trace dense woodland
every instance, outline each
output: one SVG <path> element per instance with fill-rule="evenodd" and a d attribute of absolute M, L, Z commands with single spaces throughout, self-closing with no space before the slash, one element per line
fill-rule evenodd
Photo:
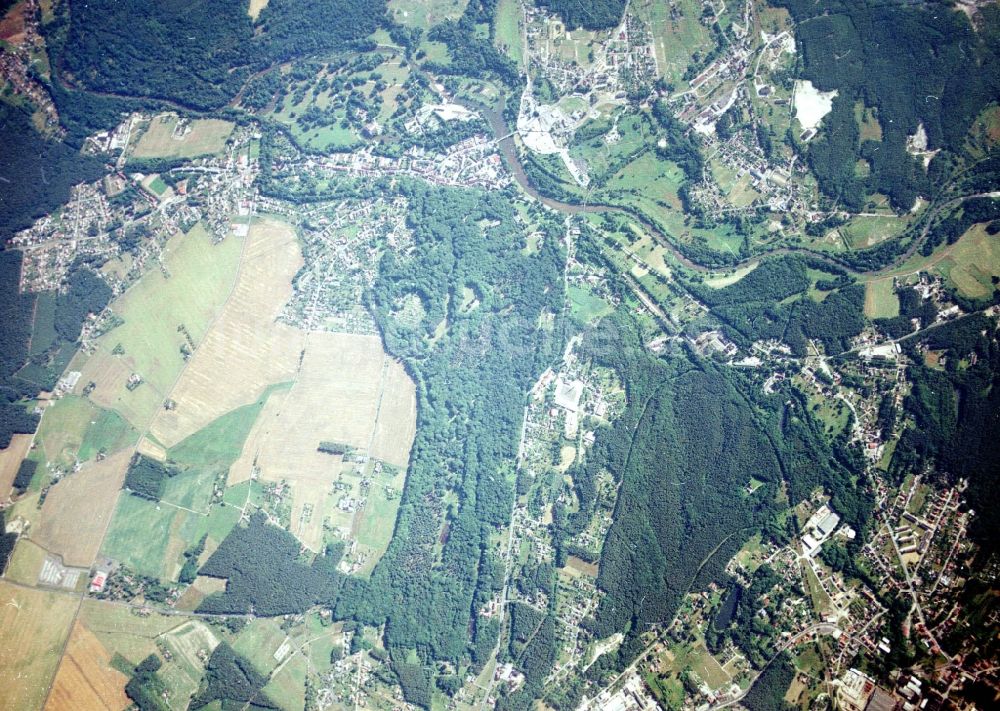
<path fill-rule="evenodd" d="M 371 298 L 389 352 L 401 358 L 417 386 L 419 423 L 392 543 L 367 583 L 350 578 L 336 612 L 373 625 L 386 622 L 386 642 L 396 663 L 410 650 L 416 650 L 421 660 L 460 660 L 472 653 L 480 663 L 496 643 L 497 628 L 472 614 L 496 592 L 502 577 L 487 539 L 510 519 L 513 493 L 513 466 L 526 391 L 561 349 L 560 321 L 552 332 L 537 327 L 542 313 L 559 314 L 562 304 L 562 259 L 556 223 L 537 255 L 523 254 L 524 239 L 507 195 L 413 186 L 408 221 L 416 242 L 412 255 L 385 254 Z M 467 313 L 460 312 L 461 294 L 469 284 L 481 295 L 479 307 Z M 423 691 L 403 684 L 408 699 L 420 699 Z M 467 632 L 475 619 L 475 634 L 470 651 Z M 443 323 L 445 335 L 431 338 Z"/>
<path fill-rule="evenodd" d="M 251 614 L 267 616 L 301 613 L 318 604 L 332 605 L 337 596 L 342 577 L 335 571 L 342 549 L 333 549 L 318 557 L 310 564 L 300 558 L 300 543 L 290 532 L 269 523 L 264 512 L 258 512 L 250 518 L 248 525 L 235 527 L 202 567 L 198 574 L 226 579 L 226 592 L 207 597 L 198 608 L 200 612 L 216 614 Z"/>
<path fill-rule="evenodd" d="M 973 521 L 972 531 L 979 540 L 993 542 L 1000 536 L 1000 514 L 995 506 L 997 488 L 1000 484 L 1000 350 L 996 340 L 996 321 L 981 314 L 975 314 L 931 329 L 901 343 L 916 362 L 907 370 L 914 387 L 903 403 L 906 413 L 912 417 L 914 423 L 905 430 L 894 453 L 891 470 L 899 477 L 930 465 L 935 474 L 948 482 L 967 477 L 970 484 L 965 496 L 977 514 Z M 940 369 L 923 366 L 922 348 L 942 353 L 944 366 Z"/>
<path fill-rule="evenodd" d="M 802 76 L 823 91 L 838 90 L 831 113 L 825 117 L 818 137 L 808 145 L 807 158 L 823 192 L 847 210 L 860 210 L 868 193 L 879 192 L 887 195 L 893 207 L 900 212 L 911 209 L 917 196 L 937 190 L 918 161 L 906 153 L 906 140 L 923 124 L 930 148 L 960 153 L 970 126 L 980 111 L 1000 94 L 1000 8 L 986 6 L 979 15 L 984 27 L 976 33 L 964 13 L 946 6 L 881 3 L 847 0 L 818 4 L 808 0 L 777 0 L 776 4 L 787 8 L 795 21 L 797 46 L 802 48 Z M 860 141 L 854 107 L 857 103 L 876 110 L 882 133 L 881 141 Z M 859 158 L 869 163 L 870 175 L 864 179 L 855 172 Z"/>
<path fill-rule="evenodd" d="M 864 326 L 864 286 L 832 280 L 830 284 L 843 283 L 842 288 L 835 288 L 818 301 L 805 293 L 810 284 L 807 274 L 807 261 L 799 257 L 789 256 L 767 260 L 740 281 L 721 289 L 714 289 L 695 283 L 689 286 L 712 310 L 712 314 L 720 320 L 727 335 L 744 347 L 755 340 L 776 339 L 787 343 L 796 355 L 805 355 L 808 338 L 819 340 L 829 354 L 841 353 L 849 348 L 850 339 L 859 334 Z"/>
<path fill-rule="evenodd" d="M 621 22 L 627 0 L 539 0 L 539 5 L 545 6 L 560 16 L 568 29 L 584 28 L 590 30 L 601 30 L 614 28 Z"/>
<path fill-rule="evenodd" d="M 196 110 L 218 109 L 230 101 L 254 72 L 297 57 L 343 48 L 370 35 L 385 19 L 385 0 L 276 0 L 265 7 L 255 24 L 247 14 L 246 0 L 218 0 L 212 3 L 164 2 L 151 4 L 137 0 L 96 0 L 74 4 L 71 13 L 63 12 L 43 29 L 64 83 L 116 96 L 164 99 Z"/>

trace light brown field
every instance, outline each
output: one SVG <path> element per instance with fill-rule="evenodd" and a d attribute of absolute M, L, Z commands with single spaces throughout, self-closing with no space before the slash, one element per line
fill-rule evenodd
<path fill-rule="evenodd" d="M 121 711 L 132 703 L 123 691 L 128 678 L 110 665 L 112 656 L 93 633 L 77 621 L 74 627 L 45 707 L 45 711 L 71 711 L 92 710 Z"/>
<path fill-rule="evenodd" d="M 39 521 L 32 530 L 31 538 L 51 552 L 61 555 L 66 565 L 88 567 L 93 563 L 107 525 L 112 515 L 131 455 L 131 450 L 124 450 L 99 462 L 86 463 L 79 471 L 63 479 L 51 488 L 41 509 Z"/>
<path fill-rule="evenodd" d="M 250 0 L 248 10 L 248 14 L 252 19 L 256 20 L 260 13 L 268 4 L 268 0 Z"/>
<path fill-rule="evenodd" d="M 32 441 L 32 434 L 14 434 L 8 447 L 0 451 L 0 500 L 4 500 L 9 496 L 13 482 L 21 462 L 27 453 Z"/>
<path fill-rule="evenodd" d="M 137 451 L 142 454 L 148 457 L 156 460 L 162 462 L 166 461 L 167 453 L 165 448 L 161 445 L 153 441 L 147 437 L 143 437 L 139 442 L 137 446 Z"/>
<path fill-rule="evenodd" d="M 133 155 L 138 158 L 192 157 L 218 153 L 222 151 L 229 136 L 235 126 L 230 122 L 216 119 L 199 119 L 190 122 L 191 130 L 180 139 L 174 139 L 173 133 L 179 117 L 172 114 L 163 114 L 153 118 L 148 129 L 142 136 L 135 148 Z"/>
<path fill-rule="evenodd" d="M 379 337 L 347 334 L 315 333 L 309 336 L 298 377 L 290 390 L 268 400 L 249 437 L 240 458 L 230 470 L 230 484 L 247 480 L 255 461 L 262 479 L 270 481 L 288 481 L 292 486 L 293 500 L 291 529 L 303 543 L 315 550 L 321 545 L 323 517 L 332 485 L 343 466 L 339 458 L 316 450 L 321 441 L 342 442 L 365 452 L 392 465 L 405 468 L 415 432 L 415 388 L 402 366 L 384 355 Z M 314 512 L 308 524 L 300 520 L 303 508 L 310 503 Z"/>
<path fill-rule="evenodd" d="M 292 294 L 291 280 L 304 262 L 292 227 L 274 220 L 259 220 L 252 225 L 234 290 L 215 323 L 188 363 L 186 370 L 171 395 L 176 404 L 175 410 L 158 412 L 149 431 L 156 439 L 169 448 L 229 411 L 255 401 L 270 384 L 290 380 L 295 372 L 304 341 L 304 333 L 274 320 Z"/>
<path fill-rule="evenodd" d="M 4 581 L 0 581 L 0 709 L 41 709 L 56 670 L 64 643 L 69 634 L 79 599 L 73 596 L 16 587 Z"/>
<path fill-rule="evenodd" d="M 47 554 L 44 549 L 25 537 L 21 537 L 18 541 L 3 576 L 12 581 L 31 586 L 35 586 Z"/>

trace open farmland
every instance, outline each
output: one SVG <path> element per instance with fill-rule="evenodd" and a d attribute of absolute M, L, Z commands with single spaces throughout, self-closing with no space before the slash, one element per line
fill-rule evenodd
<path fill-rule="evenodd" d="M 152 612 L 147 615 L 137 615 L 131 608 L 91 599 L 85 599 L 81 606 L 79 619 L 100 641 L 111 654 L 120 654 L 132 665 L 136 665 L 149 655 L 157 652 L 155 640 L 161 634 L 179 626 L 183 622 L 174 617 Z"/>
<path fill-rule="evenodd" d="M 96 636 L 77 621 L 74 627 L 45 707 L 46 711 L 77 711 L 85 709 L 105 709 L 109 711 L 120 711 L 132 703 L 123 691 L 128 679 L 124 674 L 111 666 L 112 656 Z"/>
<path fill-rule="evenodd" d="M 40 424 L 35 443 L 40 447 L 46 461 L 68 468 L 73 467 L 87 430 L 99 411 L 89 401 L 81 397 L 68 395 L 49 405 Z"/>
<path fill-rule="evenodd" d="M 314 333 L 309 336 L 299 375 L 287 395 L 269 399 L 241 455 L 230 471 L 230 484 L 247 480 L 255 461 L 262 479 L 276 482 L 287 481 L 293 486 L 292 531 L 310 548 L 317 550 L 322 543 L 324 514 L 328 507 L 333 483 L 341 472 L 353 468 L 341 462 L 341 457 L 320 452 L 317 447 L 324 441 L 343 443 L 397 467 L 405 468 L 415 431 L 415 388 L 400 364 L 384 355 L 379 337 L 346 334 Z M 391 520 L 382 524 L 391 529 Z"/>
<path fill-rule="evenodd" d="M 94 559 L 114 508 L 131 456 L 130 450 L 124 450 L 101 461 L 85 464 L 79 471 L 64 478 L 52 487 L 41 509 L 39 521 L 32 530 L 31 538 L 54 554 L 62 555 L 65 565 L 90 566 Z"/>
<path fill-rule="evenodd" d="M 164 114 L 153 118 L 147 130 L 142 136 L 135 148 L 133 155 L 137 158 L 191 158 L 199 156 L 218 154 L 224 149 L 226 141 L 234 128 L 233 123 L 216 119 L 183 120 L 182 128 L 178 129 L 179 118 L 173 114 Z"/>
<path fill-rule="evenodd" d="M 969 298 L 983 298 L 990 295 L 994 288 L 992 278 L 1000 274 L 1000 240 L 986 233 L 985 225 L 976 225 L 966 232 L 941 260 L 937 262 L 935 269 L 961 293 Z"/>
<path fill-rule="evenodd" d="M 275 320 L 292 293 L 291 281 L 303 262 L 293 229 L 287 224 L 272 220 L 260 220 L 251 226 L 236 284 L 218 319 L 190 360 L 182 377 L 170 395 L 176 405 L 171 411 L 161 411 L 153 421 L 151 432 L 160 443 L 170 448 L 224 414 L 256 400 L 269 385 L 291 380 L 298 365 L 304 334 Z"/>
<path fill-rule="evenodd" d="M 75 596 L 25 589 L 0 580 L 0 687 L 0 709 L 36 709 L 42 706 L 58 664 L 63 645 L 69 634 L 73 618 L 80 600 Z"/>
<path fill-rule="evenodd" d="M 167 242 L 162 260 L 163 268 L 150 270 L 111 307 L 125 322 L 98 339 L 96 351 L 82 367 L 81 387 L 92 381 L 97 385 L 90 396 L 95 403 L 119 411 L 136 429 L 143 430 L 160 407 L 185 362 L 180 348 L 190 339 L 196 346 L 202 341 L 211 322 L 229 295 L 238 267 L 243 240 L 231 237 L 213 246 L 211 237 L 199 224 L 187 234 L 174 236 Z M 131 391 L 125 387 L 132 373 L 140 375 L 144 381 Z"/>
<path fill-rule="evenodd" d="M 32 441 L 32 434 L 14 434 L 8 447 L 0 451 L 0 500 L 5 500 L 10 492 L 15 477 L 21 462 L 27 453 Z"/>

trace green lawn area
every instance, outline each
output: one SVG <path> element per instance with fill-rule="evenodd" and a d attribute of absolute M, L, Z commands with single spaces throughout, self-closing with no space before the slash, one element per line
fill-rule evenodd
<path fill-rule="evenodd" d="M 138 439 L 138 432 L 119 414 L 113 410 L 99 409 L 96 418 L 92 420 L 85 433 L 78 455 L 82 462 L 93 458 L 100 452 L 110 454 L 126 447 L 134 446 Z"/>
<path fill-rule="evenodd" d="M 307 660 L 297 653 L 295 656 L 287 661 L 263 689 L 264 694 L 282 709 L 286 711 L 297 711 L 305 707 L 305 686 L 308 669 Z"/>
<path fill-rule="evenodd" d="M 381 557 L 387 548 L 392 535 L 400 502 L 400 497 L 398 493 L 402 488 L 403 478 L 398 476 L 399 482 L 395 487 L 397 492 L 396 498 L 387 500 L 384 487 L 380 484 L 371 486 L 369 497 L 361 523 L 358 530 L 357 540 L 359 544 L 370 548 L 372 554 L 367 563 L 359 572 L 363 575 L 367 575 Z"/>
<path fill-rule="evenodd" d="M 240 633 L 232 646 L 237 653 L 247 658 L 256 670 L 262 674 L 267 675 L 279 664 L 274 658 L 274 653 L 282 644 L 288 635 L 280 627 L 281 620 L 259 618 L 249 622 Z"/>
<path fill-rule="evenodd" d="M 899 315 L 900 304 L 894 290 L 892 277 L 887 277 L 866 282 L 865 300 L 864 311 L 869 318 L 891 318 Z"/>
<path fill-rule="evenodd" d="M 211 237 L 199 223 L 187 235 L 170 238 L 165 248 L 162 269 L 152 268 L 111 307 L 125 322 L 98 339 L 96 351 L 84 367 L 84 380 L 99 380 L 104 369 L 118 367 L 113 361 L 120 358 L 127 369 L 141 375 L 145 382 L 130 392 L 122 382 L 112 405 L 140 430 L 147 424 L 184 365 L 181 347 L 187 340 L 184 329 L 196 345 L 202 341 L 212 320 L 230 293 L 237 272 L 243 241 L 233 236 L 214 246 Z M 124 352 L 117 355 L 112 352 L 119 346 Z"/>
<path fill-rule="evenodd" d="M 48 407 L 42 419 L 36 438 L 36 443 L 40 448 L 46 461 L 72 467 L 85 441 L 85 435 L 92 426 L 90 422 L 98 420 L 99 410 L 87 398 L 71 395 L 67 395 Z"/>
<path fill-rule="evenodd" d="M 520 23 L 522 14 L 519 0 L 499 0 L 497 7 L 495 19 L 495 44 L 520 66 L 523 61 L 523 45 L 520 28 Z"/>
<path fill-rule="evenodd" d="M 701 24 L 700 19 L 702 12 L 701 3 L 694 0 L 680 0 L 671 4 L 653 1 L 633 4 L 637 15 L 648 24 L 653 34 L 653 44 L 656 60 L 662 76 L 679 87 L 682 82 L 682 76 L 690 63 L 693 53 L 699 49 L 704 50 L 714 46 L 709 28 Z M 675 9 L 681 14 L 675 16 L 671 11 Z"/>
<path fill-rule="evenodd" d="M 1000 275 L 1000 238 L 986 234 L 985 225 L 976 225 L 971 228 L 955 243 L 945 257 L 938 262 L 935 269 L 962 294 L 971 298 L 985 298 L 994 292 L 993 277 Z"/>
<path fill-rule="evenodd" d="M 584 324 L 590 323 L 609 313 L 613 310 L 609 303 L 586 288 L 573 285 L 567 289 L 567 296 L 569 300 L 571 312 L 574 318 Z"/>
<path fill-rule="evenodd" d="M 901 234 L 910 221 L 905 217 L 889 216 L 859 216 L 854 218 L 847 224 L 839 229 L 844 236 L 852 249 L 862 249 L 873 246 L 889 238 Z"/>
<path fill-rule="evenodd" d="M 256 402 L 235 409 L 221 416 L 168 450 L 167 458 L 187 467 L 198 468 L 228 468 L 239 458 L 245 442 L 256 419 L 268 398 L 274 392 L 290 388 L 292 383 L 280 383 L 267 388 Z"/>
<path fill-rule="evenodd" d="M 425 30 L 447 19 L 456 19 L 461 16 L 469 0 L 391 0 L 388 4 L 389 13 L 397 23 L 410 27 L 420 28 Z"/>
<path fill-rule="evenodd" d="M 736 283 L 759 266 L 760 262 L 753 262 L 730 272 L 725 272 L 711 275 L 704 280 L 705 285 L 715 289 L 721 289 Z"/>

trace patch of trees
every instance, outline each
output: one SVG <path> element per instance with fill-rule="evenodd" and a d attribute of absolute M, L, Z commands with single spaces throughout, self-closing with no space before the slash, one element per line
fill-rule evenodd
<path fill-rule="evenodd" d="M 132 460 L 124 481 L 123 485 L 132 495 L 152 501 L 159 501 L 162 497 L 167 479 L 175 475 L 177 471 L 174 467 L 137 453 Z"/>
<path fill-rule="evenodd" d="M 13 481 L 13 489 L 18 493 L 22 493 L 26 491 L 32 480 L 37 469 L 37 462 L 29 459 L 24 459 L 19 466 L 17 473 Z"/>
<path fill-rule="evenodd" d="M 664 132 L 664 138 L 667 146 L 663 148 L 657 147 L 657 152 L 660 157 L 675 162 L 683 171 L 688 181 L 697 182 L 702 179 L 704 167 L 704 161 L 699 144 L 692 131 L 673 116 L 665 101 L 660 99 L 653 103 L 652 115 Z"/>
<path fill-rule="evenodd" d="M 972 198 L 963 202 L 960 208 L 932 228 L 921 248 L 921 254 L 928 256 L 941 244 L 954 244 L 970 228 L 975 224 L 987 222 L 1000 218 L 1000 200 L 988 198 Z"/>
<path fill-rule="evenodd" d="M 0 179 L 4 186 L 0 200 L 0 241 L 5 243 L 18 231 L 29 227 L 37 220 L 69 200 L 70 188 L 76 184 L 97 179 L 103 171 L 103 161 L 97 158 L 83 155 L 64 143 L 44 138 L 33 126 L 29 116 L 21 109 L 2 102 L 0 106 Z"/>
<path fill-rule="evenodd" d="M 17 533 L 7 533 L 5 526 L 5 512 L 0 509 L 0 576 L 5 572 L 7 564 L 12 553 L 18 538 Z"/>
<path fill-rule="evenodd" d="M 889 318 L 876 319 L 875 323 L 889 338 L 898 339 L 910 333 L 914 330 L 912 319 L 919 319 L 922 327 L 926 327 L 934 323 L 937 315 L 937 308 L 931 299 L 924 300 L 916 290 L 908 286 L 903 286 L 895 291 L 900 305 L 900 312 L 898 316 Z"/>
<path fill-rule="evenodd" d="M 567 29 L 607 30 L 616 27 L 620 24 L 627 0 L 539 0 L 539 5 L 547 8 L 560 16 Z"/>
<path fill-rule="evenodd" d="M 732 606 L 731 621 L 724 626 L 713 623 L 706 637 L 706 644 L 710 644 L 713 649 L 718 650 L 722 648 L 721 638 L 728 634 L 736 645 L 743 651 L 754 666 L 758 668 L 764 666 L 774 653 L 774 628 L 768 620 L 757 614 L 762 606 L 762 600 L 774 587 L 780 581 L 780 577 L 767 565 L 763 565 L 754 572 L 749 587 L 744 589 L 735 583 L 731 596 L 735 593 L 736 603 Z"/>
<path fill-rule="evenodd" d="M 299 560 L 300 544 L 292 534 L 268 523 L 265 513 L 256 512 L 246 526 L 235 527 L 201 569 L 198 574 L 227 579 L 226 591 L 206 598 L 198 608 L 199 612 L 218 614 L 252 614 L 269 617 L 303 612 L 318 604 L 332 605 L 340 588 L 341 576 L 335 572 L 336 562 L 326 566 L 328 555 L 320 556 L 310 566 Z"/>
<path fill-rule="evenodd" d="M 788 654 L 783 652 L 757 679 L 741 703 L 750 711 L 786 711 L 792 707 L 783 698 L 795 676 L 795 668 Z"/>
<path fill-rule="evenodd" d="M 125 693 L 140 711 L 169 711 L 170 706 L 164 699 L 164 693 L 167 687 L 157 674 L 162 665 L 160 658 L 155 654 L 151 654 L 136 666 L 132 676 L 125 686 Z"/>
<path fill-rule="evenodd" d="M 59 294 L 56 299 L 55 328 L 58 335 L 65 341 L 74 342 L 79 338 L 84 320 L 90 315 L 100 313 L 109 302 L 112 296 L 112 291 L 105 281 L 89 268 L 75 266 L 71 269 L 66 291 Z"/>
<path fill-rule="evenodd" d="M 866 3 L 862 0 L 847 0 L 819 5 L 808 0 L 778 0 L 777 4 L 788 8 L 796 23 L 796 39 L 803 58 L 802 78 L 810 80 L 819 90 L 838 90 L 831 113 L 824 118 L 819 136 L 807 146 L 808 160 L 823 192 L 851 210 L 859 209 L 867 193 L 884 192 L 897 211 L 909 210 L 918 195 L 933 188 L 921 164 L 906 152 L 906 140 L 922 124 L 927 134 L 929 147 L 958 153 L 974 118 L 1000 91 L 1000 46 L 995 28 L 1000 26 L 1000 13 L 994 7 L 979 15 L 985 31 L 975 32 L 963 12 L 929 6 Z M 854 108 L 858 101 L 877 110 L 882 132 L 881 140 L 860 140 Z M 861 157 L 870 164 L 870 176 L 858 178 L 854 167 Z"/>
<path fill-rule="evenodd" d="M 276 708 L 262 691 L 268 680 L 253 668 L 249 660 L 236 653 L 224 640 L 215 649 L 209 659 L 201 688 L 191 700 L 191 709 L 198 709 L 217 701 L 222 701 L 222 708 L 239 708 L 251 711 Z"/>
<path fill-rule="evenodd" d="M 401 661 L 399 657 L 405 658 L 406 654 L 405 650 L 393 650 L 391 657 L 391 666 L 398 679 L 405 700 L 409 703 L 425 709 L 431 709 L 432 691 L 431 677 L 427 669 L 419 663 Z"/>

